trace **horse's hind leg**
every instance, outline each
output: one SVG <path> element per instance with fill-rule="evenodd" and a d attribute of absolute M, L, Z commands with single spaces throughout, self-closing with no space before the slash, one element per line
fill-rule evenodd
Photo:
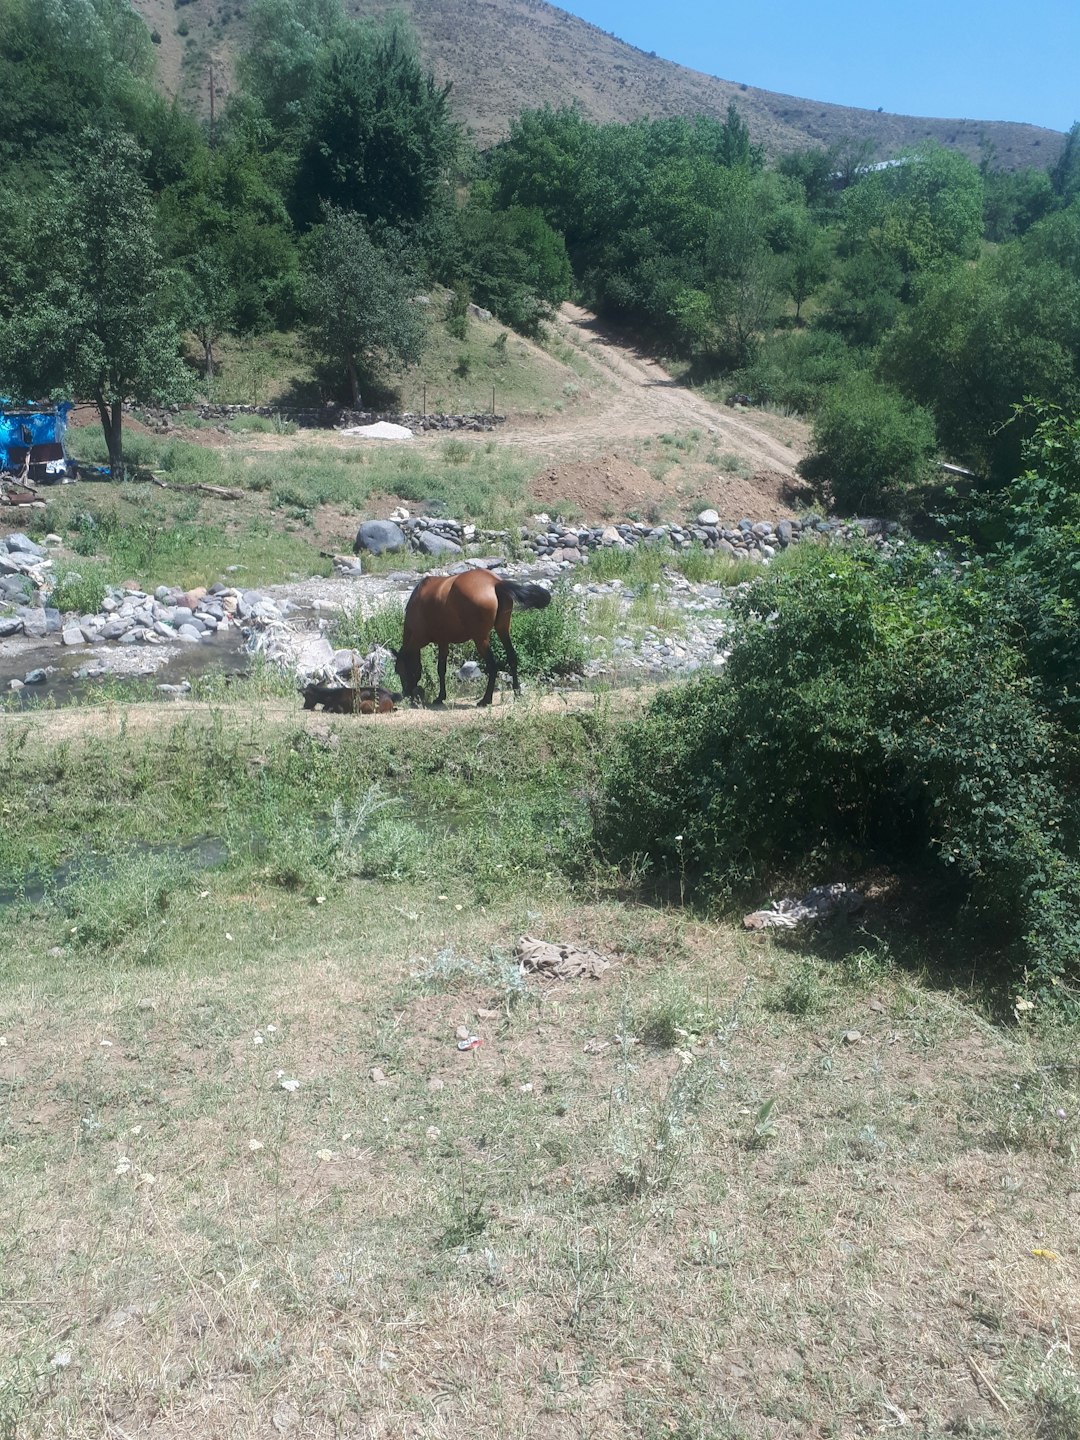
<path fill-rule="evenodd" d="M 518 658 L 510 636 L 510 629 L 511 611 L 500 612 L 494 628 L 502 643 L 506 653 L 514 694 L 520 694 L 520 687 L 518 673 Z"/>
<path fill-rule="evenodd" d="M 438 647 L 438 660 L 437 664 L 439 683 L 438 697 L 435 703 L 442 706 L 446 699 L 446 677 L 449 646 L 441 643 Z"/>
<path fill-rule="evenodd" d="M 477 649 L 481 659 L 486 665 L 488 676 L 488 683 L 484 695 L 478 703 L 478 708 L 491 705 L 498 674 L 498 666 L 491 648 L 490 636 L 483 642 L 477 641 Z"/>

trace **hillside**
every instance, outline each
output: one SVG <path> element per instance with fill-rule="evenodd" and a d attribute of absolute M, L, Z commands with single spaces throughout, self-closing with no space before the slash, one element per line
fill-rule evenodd
<path fill-rule="evenodd" d="M 735 99 L 755 138 L 772 152 L 872 137 L 882 155 L 892 154 L 922 139 L 933 139 L 978 159 L 981 139 L 990 140 L 1004 169 L 1049 165 L 1063 140 L 1060 133 L 1032 125 L 986 120 L 911 117 L 834 105 L 770 92 L 745 83 L 708 76 L 641 51 L 541 0 L 361 0 L 344 0 L 352 14 L 374 14 L 396 9 L 409 15 L 419 35 L 425 60 L 440 78 L 453 81 L 457 111 L 483 147 L 505 135 L 512 117 L 522 108 L 577 101 L 588 118 L 601 122 L 702 113 L 721 117 Z M 159 39 L 159 77 L 165 90 L 206 104 L 209 88 L 209 63 L 214 59 L 217 90 L 227 89 L 231 58 L 243 42 L 246 0 L 192 0 L 178 9 L 168 0 L 132 0 Z"/>

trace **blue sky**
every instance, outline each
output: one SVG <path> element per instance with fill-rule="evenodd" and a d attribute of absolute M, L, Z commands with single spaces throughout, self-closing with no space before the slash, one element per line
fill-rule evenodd
<path fill-rule="evenodd" d="M 1025 121 L 1064 131 L 1080 116 L 1080 0 L 897 0 L 893 5 L 874 0 L 663 0 L 563 0 L 559 6 L 644 50 L 716 76 L 806 98 L 922 116 Z"/>

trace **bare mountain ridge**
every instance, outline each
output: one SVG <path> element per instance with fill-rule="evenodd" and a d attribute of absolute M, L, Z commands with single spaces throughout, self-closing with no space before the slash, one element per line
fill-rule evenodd
<path fill-rule="evenodd" d="M 419 37 L 423 58 L 441 80 L 452 81 L 455 110 L 483 148 L 506 136 L 512 119 L 523 109 L 577 102 L 585 115 L 598 122 L 703 114 L 722 118 L 733 99 L 751 130 L 770 155 L 807 146 L 873 138 L 880 156 L 887 157 L 928 138 L 979 159 L 981 142 L 993 144 L 998 164 L 1007 169 L 1051 164 L 1064 141 L 1060 132 L 1017 122 L 912 117 L 806 100 L 707 75 L 644 52 L 543 0 L 344 0 L 349 13 L 360 16 L 400 11 L 409 17 Z M 170 0 L 134 0 L 135 7 L 159 36 L 160 77 L 165 90 L 205 102 L 210 62 L 213 58 L 218 92 L 227 88 L 231 57 L 244 41 L 244 0 L 193 0 L 176 10 Z"/>

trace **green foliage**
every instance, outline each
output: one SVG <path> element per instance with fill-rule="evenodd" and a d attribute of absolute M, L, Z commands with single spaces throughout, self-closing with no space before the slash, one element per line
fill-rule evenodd
<path fill-rule="evenodd" d="M 82 565 L 78 570 L 69 570 L 58 574 L 48 602 L 62 613 L 75 612 L 80 615 L 100 613 L 106 587 L 106 578 L 98 567 Z"/>
<path fill-rule="evenodd" d="M 989 589 L 930 555 L 912 551 L 898 559 L 806 546 L 785 567 L 766 574 L 736 606 L 742 625 L 725 674 L 659 696 L 644 719 L 628 728 L 605 761 L 606 796 L 598 833 L 609 854 L 643 856 L 674 875 L 685 863 L 705 893 L 765 885 L 774 876 L 882 858 L 919 872 L 964 909 L 968 921 L 1033 988 L 1076 982 L 1080 915 L 1073 789 L 1062 781 L 1063 742 L 1027 673 L 1007 612 Z"/>
<path fill-rule="evenodd" d="M 374 378 L 383 373 L 388 362 L 403 364 L 418 362 L 424 345 L 424 323 L 418 308 L 409 303 L 413 287 L 408 276 L 374 245 L 360 216 L 328 206 L 323 224 L 311 235 L 305 255 L 304 296 L 311 348 L 329 364 L 338 366 L 347 373 L 352 404 L 359 407 L 361 377 Z"/>
<path fill-rule="evenodd" d="M 6 0 L 0 11 L 0 175 L 20 174 L 20 182 L 34 175 L 39 179 L 81 165 L 83 131 L 107 121 L 145 139 L 166 124 L 167 107 L 151 87 L 154 63 L 151 39 L 141 19 L 124 0 Z"/>
<path fill-rule="evenodd" d="M 504 323 L 525 334 L 537 335 L 542 320 L 549 317 L 552 309 L 570 293 L 571 271 L 563 238 L 550 227 L 538 210 L 516 207 L 496 212 L 474 204 L 464 209 L 459 220 L 464 258 L 463 262 L 473 296 Z"/>
<path fill-rule="evenodd" d="M 1029 662 L 1046 704 L 1059 714 L 1072 732 L 1080 732 L 1080 570 L 1076 558 L 1080 545 L 1080 421 L 1045 403 L 1033 403 L 1017 414 L 1034 425 L 1034 434 L 1024 445 L 1024 467 L 1019 476 L 997 492 L 977 497 L 963 518 L 989 552 L 993 578 L 1025 639 Z"/>
<path fill-rule="evenodd" d="M 461 145 L 460 130 L 449 114 L 449 84 L 440 84 L 420 64 L 416 43 L 400 20 L 392 18 L 384 23 L 348 23 L 331 38 L 317 57 L 303 101 L 303 133 L 294 188 L 294 211 L 300 225 L 317 224 L 326 205 L 361 215 L 369 227 L 381 225 L 397 228 L 424 223 L 436 206 L 449 200 L 449 187 Z"/>
<path fill-rule="evenodd" d="M 122 406 L 125 401 L 171 400 L 183 394 L 187 384 L 178 354 L 178 334 L 164 302 L 164 275 L 154 236 L 150 194 L 139 173 L 139 151 L 123 132 L 87 132 L 83 137 L 85 168 L 66 193 L 61 188 L 42 200 L 6 255 L 0 285 L 14 303 L 0 318 L 0 383 L 17 394 L 40 395 L 59 390 L 91 397 L 99 408 L 112 466 L 122 474 Z"/>
<path fill-rule="evenodd" d="M 751 396 L 756 404 L 775 404 L 806 414 L 813 412 L 828 391 L 847 380 L 855 372 L 858 354 L 837 335 L 821 328 L 797 331 L 783 331 L 769 337 L 759 348 L 750 363 L 733 373 L 729 382 L 731 388 Z"/>
<path fill-rule="evenodd" d="M 585 649 L 578 603 L 570 588 L 559 584 L 553 589 L 551 603 L 542 610 L 527 611 L 515 610 L 512 620 L 511 637 L 518 657 L 520 675 L 544 678 L 581 673 L 584 667 Z M 492 643 L 501 662 L 501 642 L 493 634 Z"/>
<path fill-rule="evenodd" d="M 1045 217 L 1053 205 L 1054 193 L 1049 175 L 1043 170 L 1028 169 L 1016 171 L 984 171 L 985 200 L 984 205 L 984 232 L 987 239 L 994 242 L 1003 242 L 1024 234 L 1032 225 Z"/>
<path fill-rule="evenodd" d="M 813 421 L 813 452 L 800 466 L 801 472 L 845 511 L 879 510 L 916 491 L 926 479 L 936 445 L 934 421 L 927 411 L 863 373 L 853 373 L 827 394 Z"/>
<path fill-rule="evenodd" d="M 959 267 L 932 276 L 919 288 L 915 302 L 883 345 L 880 367 L 885 377 L 934 413 L 941 442 L 949 456 L 1002 480 L 1017 472 L 1021 443 L 1031 429 L 1023 422 L 1003 429 L 1013 410 L 1026 394 L 1037 393 L 1049 401 L 1074 405 L 1080 398 L 1080 269 L 1068 250 L 1074 233 L 1080 237 L 1080 210 L 1074 232 L 1071 215 L 1056 216 L 1029 231 L 1026 237 L 973 267 Z"/>
<path fill-rule="evenodd" d="M 182 857 L 135 849 L 117 856 L 110 864 L 92 861 L 84 862 L 62 893 L 62 906 L 68 925 L 65 939 L 74 946 L 101 954 L 114 954 L 123 947 L 140 963 L 152 962 L 169 926 L 169 912 L 178 896 L 191 886 L 190 866 Z"/>
<path fill-rule="evenodd" d="M 904 278 L 900 264 L 892 257 L 867 248 L 842 261 L 825 292 L 817 323 L 823 328 L 839 335 L 849 344 L 856 347 L 867 347 L 877 344 L 894 324 L 902 309 L 901 294 Z"/>
<path fill-rule="evenodd" d="M 843 196 L 842 211 L 845 241 L 853 252 L 865 247 L 898 263 L 906 275 L 922 272 L 953 258 L 974 259 L 982 229 L 984 191 L 981 173 L 964 155 L 933 145 L 925 145 L 885 167 L 864 172 Z"/>

